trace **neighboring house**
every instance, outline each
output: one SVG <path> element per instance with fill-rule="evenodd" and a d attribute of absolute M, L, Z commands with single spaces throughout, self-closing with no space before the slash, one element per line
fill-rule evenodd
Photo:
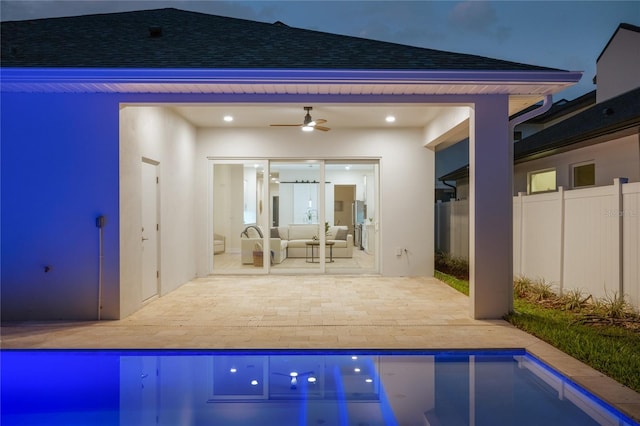
<path fill-rule="evenodd" d="M 516 128 L 524 137 L 520 140 L 514 139 L 514 194 L 553 191 L 560 186 L 566 189 L 612 184 L 614 178 L 625 177 L 630 182 L 640 181 L 640 152 L 639 143 L 640 107 L 640 52 L 637 48 L 640 43 L 640 27 L 621 23 L 597 60 L 597 89 L 572 101 L 561 100 L 555 103 L 547 112 L 524 123 Z M 466 199 L 468 192 L 468 164 L 438 177 L 439 181 L 455 187 L 456 199 Z M 527 111 L 523 111 L 510 118 L 514 118 Z"/>
<path fill-rule="evenodd" d="M 238 242 L 238 224 L 249 220 L 269 228 L 275 201 L 265 178 L 277 167 L 282 175 L 303 164 L 315 175 L 302 185 L 295 176 L 287 177 L 292 193 L 309 191 L 303 203 L 313 224 L 329 220 L 329 199 L 322 183 L 334 165 L 364 164 L 375 169 L 370 180 L 362 176 L 357 189 L 375 202 L 374 242 L 377 272 L 389 276 L 433 276 L 434 147 L 457 140 L 464 132 L 475 149 L 475 196 L 488 202 L 474 205 L 475 253 L 470 264 L 479 265 L 472 280 L 471 317 L 499 318 L 511 308 L 512 265 L 502 260 L 511 255 L 511 162 L 507 146 L 508 117 L 579 81 L 580 73 L 293 28 L 280 23 L 270 24 L 170 9 L 154 10 L 1 23 L 1 129 L 2 157 L 1 290 L 3 320 L 124 318 L 139 309 L 146 300 L 166 294 L 194 278 L 215 272 L 214 233 L 225 238 L 225 250 Z M 332 130 L 301 133 L 304 106 L 313 106 L 312 114 Z M 322 256 L 319 264 L 296 273 L 335 273 Z M 278 273 L 268 262 L 250 273 Z M 270 250 L 271 238 L 263 238 L 264 250 Z M 386 123 L 384 117 L 394 113 L 395 123 Z M 234 115 L 234 121 L 223 121 L 224 115 Z"/>
<path fill-rule="evenodd" d="M 447 148 L 436 153 L 436 173 L 441 170 L 436 183 L 436 201 L 447 201 L 451 199 L 466 199 L 468 194 L 468 137 L 453 146 Z M 570 101 L 563 98 L 553 103 L 549 110 L 537 116 L 515 126 L 513 133 L 513 140 L 516 144 L 523 139 L 577 114 L 594 105 L 596 100 L 596 92 L 595 90 Z M 510 116 L 510 120 L 514 120 L 526 113 L 541 107 L 543 103 L 539 103 Z M 442 174 L 443 170 L 452 170 L 446 173 Z M 464 163 L 464 165 L 456 168 L 451 168 Z"/>
<path fill-rule="evenodd" d="M 514 144 L 513 206 L 514 212 L 514 272 L 534 278 L 542 278 L 556 285 L 560 291 L 575 289 L 588 292 L 595 297 L 611 297 L 622 293 L 636 308 L 640 308 L 640 252 L 638 244 L 640 221 L 640 82 L 640 28 L 621 23 L 598 60 L 597 102 L 588 108 L 577 108 L 578 112 L 565 115 L 562 120 L 531 135 Z M 468 246 L 469 194 L 469 166 L 465 166 L 438 178 L 455 187 L 457 202 L 436 204 L 436 249 L 466 258 L 470 251 Z M 544 115 L 553 115 L 554 107 Z"/>

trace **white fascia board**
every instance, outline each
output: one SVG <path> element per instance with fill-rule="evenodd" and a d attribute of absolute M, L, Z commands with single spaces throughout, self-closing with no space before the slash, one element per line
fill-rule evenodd
<path fill-rule="evenodd" d="M 285 84 L 290 83 L 307 84 L 426 84 L 430 83 L 447 84 L 491 85 L 502 84 L 576 84 L 583 74 L 578 72 L 546 70 L 522 71 L 466 71 L 454 70 L 450 71 L 414 70 L 308 70 L 258 69 L 143 69 L 57 68 L 0 68 L 0 80 L 2 84 L 26 84 L 31 85 L 44 84 L 149 84 Z"/>

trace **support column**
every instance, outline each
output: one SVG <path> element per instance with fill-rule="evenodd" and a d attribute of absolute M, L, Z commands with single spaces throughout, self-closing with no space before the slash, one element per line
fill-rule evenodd
<path fill-rule="evenodd" d="M 513 150 L 512 139 L 509 134 L 508 95 L 483 96 L 472 108 L 470 120 L 470 140 L 469 149 L 470 167 L 469 221 L 470 314 L 475 319 L 499 319 L 512 309 L 513 301 L 512 283 L 513 279 L 513 204 L 512 200 L 513 158 Z"/>

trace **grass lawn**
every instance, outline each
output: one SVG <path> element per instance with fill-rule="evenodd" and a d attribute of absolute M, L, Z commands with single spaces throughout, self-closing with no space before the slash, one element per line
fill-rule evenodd
<path fill-rule="evenodd" d="M 618 318 L 608 318 L 606 313 L 599 314 L 592 309 L 565 309 L 563 305 L 544 303 L 544 299 L 533 301 L 525 297 L 520 297 L 516 294 L 514 298 L 514 312 L 504 318 L 518 328 L 541 339 L 573 357 L 634 390 L 640 393 L 640 328 L 628 328 L 625 323 Z M 469 282 L 437 271 L 434 276 L 467 296 L 469 291 Z M 626 323 L 634 324 L 640 319 L 632 316 Z"/>

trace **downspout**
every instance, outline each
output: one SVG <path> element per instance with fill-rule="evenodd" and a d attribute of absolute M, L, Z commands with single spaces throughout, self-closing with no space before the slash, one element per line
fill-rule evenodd
<path fill-rule="evenodd" d="M 545 113 L 550 109 L 553 104 L 552 99 L 552 95 L 546 95 L 544 99 L 543 103 L 540 107 L 530 111 L 509 121 L 509 126 L 510 136 L 513 143 L 513 135 L 515 127 L 520 124 L 533 118 Z"/>

